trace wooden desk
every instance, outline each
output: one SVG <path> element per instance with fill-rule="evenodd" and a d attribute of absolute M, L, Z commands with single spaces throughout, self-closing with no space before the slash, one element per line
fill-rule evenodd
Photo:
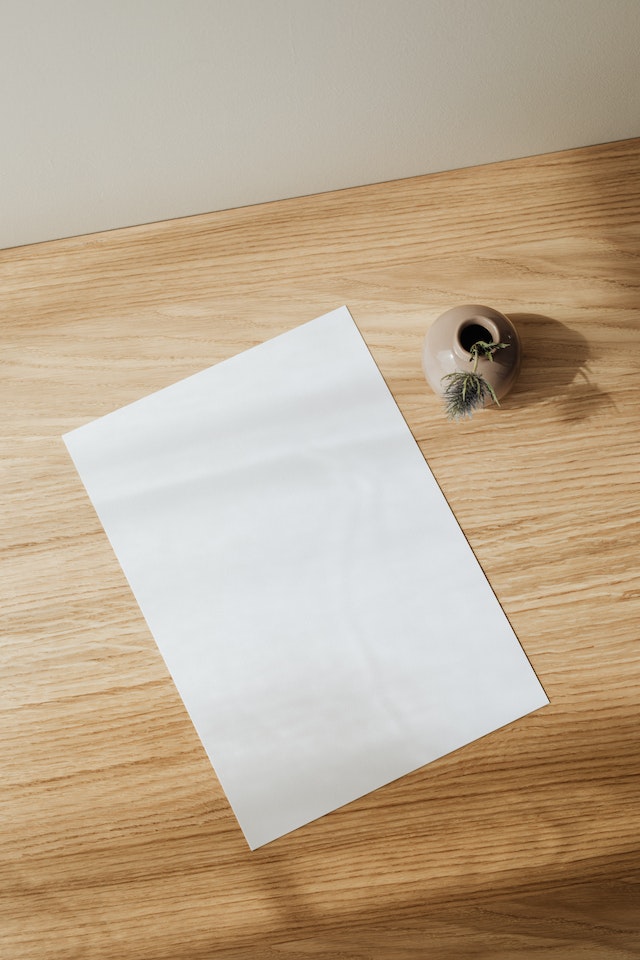
<path fill-rule="evenodd" d="M 175 960 L 307 958 L 369 960 L 552 957 L 603 960 L 640 957 L 638 690 L 640 679 L 639 479 L 640 475 L 640 139 L 0 252 L 2 464 L 2 830 L 0 954 L 8 960 Z M 349 306 L 552 701 L 550 706 L 255 852 L 250 853 L 60 439 L 61 433 L 344 303 Z M 489 302 L 513 317 L 522 334 L 525 361 L 516 389 L 503 405 L 462 424 L 449 424 L 421 375 L 420 352 L 425 330 L 441 311 L 462 302 Z"/>

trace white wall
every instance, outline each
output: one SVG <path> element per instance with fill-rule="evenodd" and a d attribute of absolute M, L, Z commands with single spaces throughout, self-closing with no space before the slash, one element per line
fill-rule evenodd
<path fill-rule="evenodd" d="M 0 248 L 13 245 L 640 135 L 640 0 L 0 0 Z"/>

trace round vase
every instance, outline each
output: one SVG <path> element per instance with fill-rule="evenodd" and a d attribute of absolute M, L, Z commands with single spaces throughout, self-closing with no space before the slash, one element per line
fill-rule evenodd
<path fill-rule="evenodd" d="M 474 367 L 474 358 L 470 351 L 473 344 L 479 341 L 506 344 L 506 348 L 495 351 L 492 359 L 479 357 L 476 372 L 484 377 L 493 389 L 498 400 L 504 397 L 513 386 L 519 373 L 521 358 L 521 344 L 515 325 L 499 311 L 484 305 L 470 304 L 452 308 L 440 316 L 427 331 L 423 347 L 422 364 L 426 379 L 436 394 L 443 396 L 447 381 L 442 379 L 453 372 L 471 372 Z M 485 407 L 492 402 L 491 397 L 486 397 Z"/>

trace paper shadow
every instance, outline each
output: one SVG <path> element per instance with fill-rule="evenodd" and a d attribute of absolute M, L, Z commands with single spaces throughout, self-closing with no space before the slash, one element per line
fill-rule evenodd
<path fill-rule="evenodd" d="M 534 403 L 554 403 L 561 420 L 584 420 L 605 406 L 611 406 L 613 402 L 609 394 L 599 389 L 590 379 L 588 363 L 590 358 L 590 351 L 587 339 L 575 330 L 550 317 L 531 313 L 510 313 L 509 317 L 517 327 L 522 343 L 522 365 L 518 380 L 505 402 L 514 407 L 528 406 Z"/>

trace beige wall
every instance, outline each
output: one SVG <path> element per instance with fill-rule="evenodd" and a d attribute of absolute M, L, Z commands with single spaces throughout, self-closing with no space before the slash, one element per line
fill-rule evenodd
<path fill-rule="evenodd" d="M 0 0 L 0 248 L 19 244 L 633 136 L 640 135 L 640 0 Z"/>

